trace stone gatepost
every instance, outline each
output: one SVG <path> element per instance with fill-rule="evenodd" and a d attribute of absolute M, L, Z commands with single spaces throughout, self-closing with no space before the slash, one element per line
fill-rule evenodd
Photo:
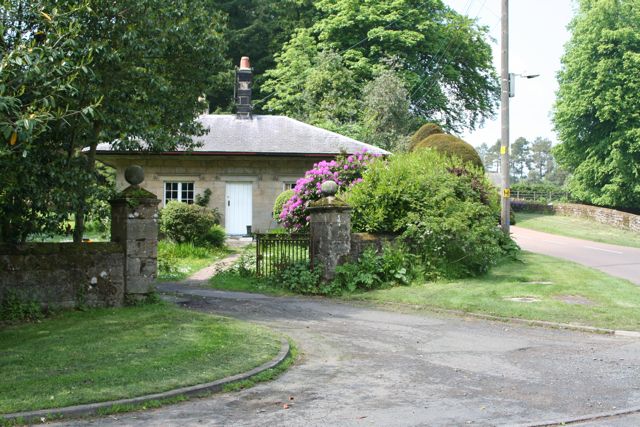
<path fill-rule="evenodd" d="M 130 186 L 120 193 L 111 202 L 111 241 L 118 243 L 123 246 L 125 259 L 124 266 L 125 290 L 125 300 L 131 300 L 140 299 L 152 292 L 157 273 L 158 216 L 158 206 L 160 202 L 155 195 L 138 186 L 144 179 L 144 174 L 142 168 L 134 165 L 127 168 L 125 172 L 125 178 Z"/>
<path fill-rule="evenodd" d="M 311 203 L 309 207 L 310 217 L 310 232 L 314 266 L 322 268 L 322 277 L 325 282 L 334 279 L 336 266 L 340 265 L 348 261 L 351 249 L 351 209 L 349 205 L 335 196 L 338 188 L 336 182 L 328 181 L 322 184 L 322 191 L 326 196 L 321 199 Z"/>

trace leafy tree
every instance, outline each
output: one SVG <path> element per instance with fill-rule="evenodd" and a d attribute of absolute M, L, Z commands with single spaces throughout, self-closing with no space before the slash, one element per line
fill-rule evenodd
<path fill-rule="evenodd" d="M 562 60 L 562 68 L 558 75 L 559 87 L 554 113 L 554 121 L 561 143 L 554 151 L 558 161 L 572 173 L 569 185 L 573 195 L 589 203 L 620 207 L 640 207 L 640 97 L 640 10 L 637 0 L 579 0 L 577 14 L 570 25 L 571 37 Z"/>
<path fill-rule="evenodd" d="M 519 180 L 523 179 L 525 176 L 525 171 L 529 169 L 531 164 L 530 153 L 531 149 L 529 141 L 522 137 L 520 137 L 515 140 L 511 146 L 511 153 L 510 157 L 511 163 L 511 169 L 510 173 Z"/>
<path fill-rule="evenodd" d="M 89 11 L 87 2 L 79 2 L 65 13 L 44 13 L 42 2 L 16 0 L 4 3 L 0 20 L 0 223 L 0 241 L 14 243 L 24 241 L 29 234 L 58 230 L 70 210 L 77 206 L 77 199 L 69 195 L 81 190 L 87 182 L 83 160 L 77 157 L 71 145 L 63 139 L 52 141 L 66 123 L 91 119 L 97 100 L 79 97 L 75 84 L 78 79 L 90 74 L 91 51 L 77 42 L 82 29 L 72 17 L 77 13 Z"/>
<path fill-rule="evenodd" d="M 68 192 L 67 211 L 76 209 L 74 240 L 79 241 L 82 236 L 84 216 L 87 210 L 86 202 L 96 188 L 88 183 L 96 181 L 95 154 L 98 143 L 105 142 L 119 148 L 142 148 L 154 150 L 166 150 L 191 144 L 190 135 L 204 132 L 193 119 L 203 108 L 197 97 L 206 89 L 208 76 L 223 66 L 220 54 L 224 45 L 219 17 L 210 13 L 204 0 L 127 0 L 115 2 L 108 0 L 87 0 L 83 9 L 66 1 L 40 0 L 36 2 L 11 2 L 6 10 L 17 17 L 4 20 L 4 36 L 21 33 L 20 44 L 13 46 L 6 44 L 8 57 L 16 51 L 32 48 L 37 41 L 38 27 L 22 31 L 31 24 L 33 16 L 44 16 L 48 22 L 42 25 L 57 27 L 62 41 L 70 43 L 68 50 L 70 57 L 90 57 L 91 63 L 78 62 L 82 73 L 76 71 L 64 85 L 73 95 L 48 106 L 54 111 L 78 110 L 75 106 L 90 105 L 79 110 L 81 114 L 56 116 L 55 125 L 47 125 L 39 136 L 39 145 L 47 154 L 30 157 L 37 167 L 55 176 L 63 161 L 80 165 L 84 179 L 77 180 L 84 184 Z M 43 180 L 25 203 L 29 204 L 53 191 L 49 180 Z M 42 63 L 26 62 L 21 65 L 22 71 L 36 76 L 48 72 Z M 39 99 L 39 86 L 24 85 L 24 99 Z M 56 95 L 55 87 L 45 87 L 43 94 Z M 38 212 L 47 213 L 47 204 L 37 207 Z M 68 17 L 69 26 L 57 20 Z M 91 109 L 91 104 L 100 101 L 99 108 Z M 55 43 L 47 35 L 44 43 Z M 21 181 L 9 185 L 22 186 Z M 86 151 L 86 158 L 78 154 Z M 63 186 L 75 183 L 63 182 Z"/>
<path fill-rule="evenodd" d="M 552 144 L 549 139 L 537 137 L 531 145 L 529 163 L 530 169 L 528 178 L 532 181 L 539 181 L 544 180 L 547 175 L 552 172 L 555 166 L 555 161 L 552 152 Z"/>
<path fill-rule="evenodd" d="M 362 139 L 372 144 L 387 150 L 396 151 L 407 148 L 408 135 L 415 126 L 417 120 L 410 108 L 409 92 L 396 71 L 385 70 L 364 86 L 363 93 L 363 112 L 362 116 L 363 126 L 363 134 Z"/>
<path fill-rule="evenodd" d="M 207 94 L 211 110 L 230 111 L 233 105 L 233 67 L 238 65 L 241 56 L 249 56 L 255 74 L 253 83 L 254 99 L 258 100 L 263 97 L 261 88 L 265 71 L 274 67 L 274 54 L 279 52 L 284 44 L 298 28 L 311 26 L 314 15 L 311 0 L 210 0 L 208 10 L 224 12 L 226 19 L 225 38 L 228 44 L 223 54 L 227 60 L 224 70 L 212 76 Z M 262 104 L 256 103 L 256 110 L 260 110 Z"/>
<path fill-rule="evenodd" d="M 497 161 L 499 161 L 500 157 L 500 140 L 497 140 L 493 145 L 489 146 L 485 143 L 483 143 L 476 149 L 487 171 L 494 171 L 496 170 L 495 166 Z"/>
<path fill-rule="evenodd" d="M 440 0 L 408 0 L 363 2 L 355 0 L 321 0 L 313 3 L 319 17 L 311 27 L 299 29 L 276 57 L 276 67 L 268 71 L 263 89 L 270 97 L 265 108 L 271 111 L 288 115 L 317 124 L 313 115 L 326 115 L 339 124 L 348 119 L 341 110 L 334 115 L 332 111 L 317 112 L 317 105 L 307 103 L 308 91 L 318 90 L 308 82 L 326 64 L 321 55 L 339 55 L 342 61 L 340 68 L 334 69 L 335 92 L 351 99 L 359 99 L 365 84 L 373 79 L 381 69 L 388 68 L 390 61 L 398 69 L 408 91 L 412 109 L 421 119 L 441 123 L 449 129 L 475 128 L 483 119 L 492 115 L 497 99 L 497 80 L 491 64 L 491 49 L 484 40 L 487 30 L 443 5 Z"/>

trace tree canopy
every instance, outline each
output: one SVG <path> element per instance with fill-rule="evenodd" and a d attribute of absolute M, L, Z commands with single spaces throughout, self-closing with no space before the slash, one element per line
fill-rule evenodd
<path fill-rule="evenodd" d="M 492 116 L 497 100 L 498 86 L 491 60 L 491 49 L 485 40 L 487 29 L 476 25 L 474 21 L 455 12 L 438 0 L 404 0 L 365 2 L 354 0 L 321 0 L 314 3 L 317 15 L 313 26 L 299 29 L 276 57 L 276 67 L 268 71 L 263 91 L 270 96 L 265 106 L 267 110 L 292 116 L 305 121 L 316 122 L 314 115 L 322 114 L 337 126 L 348 125 L 359 111 L 351 106 L 337 111 L 317 112 L 326 98 L 359 99 L 366 84 L 384 69 L 397 70 L 409 94 L 411 111 L 424 121 L 434 121 L 442 124 L 449 130 L 473 129 L 487 117 Z M 329 62 L 333 64 L 331 81 L 316 78 L 324 74 Z M 331 92 L 323 91 L 323 85 L 331 85 Z"/>
<path fill-rule="evenodd" d="M 86 0 L 80 3 L 51 0 L 5 1 L 2 17 L 0 96 L 0 133 L 6 140 L 0 152 L 0 174 L 2 181 L 0 197 L 0 213 L 3 219 L 2 241 L 19 241 L 35 231 L 54 231 L 69 212 L 76 211 L 76 241 L 81 237 L 86 201 L 95 189 L 94 154 L 98 143 L 104 142 L 120 147 L 139 147 L 144 140 L 146 149 L 165 150 L 191 143 L 190 135 L 203 132 L 194 120 L 204 105 L 196 99 L 206 90 L 208 77 L 222 66 L 221 52 L 224 45 L 219 18 L 208 9 L 205 0 L 126 0 L 115 2 L 104 0 Z M 52 197 L 65 200 L 59 204 L 48 202 Z M 53 213 L 57 214 L 53 221 L 43 221 Z"/>
<path fill-rule="evenodd" d="M 254 99 L 261 99 L 263 95 L 261 89 L 265 71 L 275 66 L 274 55 L 281 50 L 283 45 L 298 28 L 310 26 L 313 21 L 314 13 L 311 0 L 210 0 L 208 8 L 213 11 L 218 11 L 224 14 L 226 27 L 225 32 L 226 48 L 223 52 L 226 66 L 221 72 L 212 76 L 207 96 L 211 109 L 215 111 L 231 111 L 233 104 L 233 67 L 237 66 L 242 56 L 249 56 L 255 74 L 253 84 Z M 261 105 L 256 105 L 256 111 L 260 111 Z"/>
<path fill-rule="evenodd" d="M 554 121 L 561 143 L 554 152 L 558 161 L 572 173 L 570 188 L 573 194 L 580 199 L 593 204 L 618 207 L 640 208 L 640 96 L 640 6 L 637 0 L 580 0 L 577 14 L 570 25 L 571 37 L 562 60 L 562 68 L 558 75 L 559 87 L 554 114 Z"/>

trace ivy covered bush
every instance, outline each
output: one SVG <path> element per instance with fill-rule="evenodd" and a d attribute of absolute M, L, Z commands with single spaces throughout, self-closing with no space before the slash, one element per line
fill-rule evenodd
<path fill-rule="evenodd" d="M 369 166 L 363 181 L 349 191 L 347 201 L 353 207 L 352 224 L 354 231 L 377 233 L 398 233 L 411 252 L 419 256 L 426 278 L 446 277 L 453 278 L 484 273 L 503 256 L 517 250 L 515 243 L 501 232 L 497 225 L 498 198 L 490 183 L 486 179 L 481 169 L 462 164 L 460 159 L 443 156 L 432 150 L 419 150 L 413 153 L 396 155 L 385 161 L 377 161 Z"/>
<path fill-rule="evenodd" d="M 343 192 L 352 186 L 362 181 L 363 171 L 380 155 L 371 153 L 365 150 L 351 155 L 340 155 L 336 160 L 328 161 L 322 161 L 314 165 L 312 169 L 306 172 L 305 176 L 297 181 L 293 196 L 285 202 L 278 219 L 281 224 L 291 232 L 299 232 L 308 229 L 309 216 L 307 211 L 309 203 L 322 197 L 321 186 L 325 181 L 332 180 L 338 184 L 339 192 Z"/>
<path fill-rule="evenodd" d="M 220 222 L 220 217 L 218 212 L 198 205 L 172 201 L 162 209 L 160 217 L 160 232 L 170 240 L 177 243 L 192 243 L 198 245 L 222 245 L 224 242 L 224 238 L 220 239 L 224 234 L 224 230 L 220 227 L 213 227 Z"/>

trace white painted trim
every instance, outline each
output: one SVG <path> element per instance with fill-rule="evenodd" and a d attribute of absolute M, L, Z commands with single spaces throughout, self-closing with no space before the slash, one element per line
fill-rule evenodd
<path fill-rule="evenodd" d="M 256 182 L 260 180 L 260 177 L 253 175 L 221 175 L 217 178 L 222 181 L 227 182 Z"/>
<path fill-rule="evenodd" d="M 162 181 L 162 207 L 165 207 L 167 203 L 166 200 L 166 183 L 171 182 L 176 182 L 179 184 L 178 195 L 178 201 L 183 201 L 181 200 L 182 188 L 182 184 L 187 183 L 193 183 L 193 203 L 195 203 L 195 197 L 197 193 L 196 181 L 192 180 L 173 180 L 170 179 Z"/>
<path fill-rule="evenodd" d="M 202 179 L 202 174 L 194 174 L 173 174 L 169 175 L 165 174 L 154 174 L 153 177 L 154 179 L 158 180 L 174 182 L 178 181 L 179 182 L 193 182 Z"/>
<path fill-rule="evenodd" d="M 226 182 L 225 187 L 225 196 L 224 200 L 225 204 L 225 228 L 228 235 L 243 235 L 247 232 L 245 226 L 249 225 L 253 225 L 253 207 L 253 193 L 255 189 L 252 181 L 236 181 L 234 182 Z M 229 205 L 231 195 L 230 190 L 231 186 L 239 187 L 243 189 L 241 193 L 245 190 L 249 190 L 242 195 L 247 197 L 246 199 L 238 199 L 234 198 L 232 202 L 234 206 Z M 245 210 L 237 211 L 237 201 L 242 200 L 247 204 L 243 206 L 247 209 Z M 244 215 L 248 219 L 241 226 L 238 224 L 238 220 L 242 221 Z M 233 216 L 231 210 L 235 211 Z M 245 213 L 243 216 L 240 212 Z"/>

